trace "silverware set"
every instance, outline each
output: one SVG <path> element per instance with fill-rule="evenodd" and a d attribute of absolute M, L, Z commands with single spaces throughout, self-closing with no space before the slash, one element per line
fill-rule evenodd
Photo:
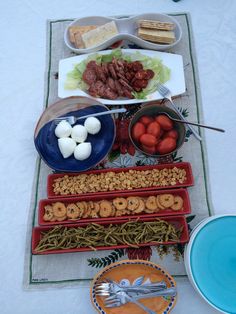
<path fill-rule="evenodd" d="M 177 292 L 175 287 L 167 288 L 166 284 L 164 281 L 153 283 L 145 283 L 138 285 L 134 285 L 122 286 L 114 281 L 106 278 L 106 281 L 100 283 L 95 286 L 95 294 L 99 296 L 105 297 L 105 307 L 109 308 L 118 307 L 123 305 L 129 302 L 133 303 L 140 307 L 149 314 L 156 314 L 156 312 L 150 309 L 137 300 L 147 298 L 159 297 L 157 296 L 167 297 L 172 296 L 170 297 L 176 296 Z"/>

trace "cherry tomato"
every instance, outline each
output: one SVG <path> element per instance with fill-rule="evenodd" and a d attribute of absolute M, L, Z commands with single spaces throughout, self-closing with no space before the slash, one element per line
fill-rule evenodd
<path fill-rule="evenodd" d="M 148 134 L 147 133 L 143 134 L 140 138 L 140 140 L 141 144 L 142 144 L 149 147 L 154 146 L 157 144 L 157 140 L 156 137 L 151 134 Z"/>
<path fill-rule="evenodd" d="M 172 129 L 173 127 L 173 121 L 169 119 L 166 115 L 159 115 L 155 118 L 156 122 L 158 122 L 163 130 L 168 131 Z"/>
<path fill-rule="evenodd" d="M 129 143 L 128 146 L 128 147 L 127 151 L 129 155 L 134 156 L 135 154 L 135 147 L 131 144 L 133 143 Z"/>
<path fill-rule="evenodd" d="M 141 134 L 142 136 L 145 132 L 145 127 L 143 123 L 139 122 L 135 123 L 135 124 L 132 129 L 132 136 L 134 140 L 139 141 Z"/>
<path fill-rule="evenodd" d="M 154 146 L 150 146 L 142 145 L 142 147 L 141 147 L 143 151 L 147 153 L 152 154 L 152 155 L 156 153 L 156 147 Z"/>
<path fill-rule="evenodd" d="M 152 117 L 144 115 L 145 116 L 143 116 L 139 119 L 139 123 L 140 122 L 147 126 L 149 124 L 153 121 L 155 120 L 152 118 Z"/>
<path fill-rule="evenodd" d="M 172 152 L 176 147 L 176 140 L 174 138 L 170 137 L 166 137 L 166 138 L 162 140 L 158 143 L 157 148 L 158 153 L 162 154 L 166 154 Z"/>
<path fill-rule="evenodd" d="M 167 137 L 171 137 L 175 139 L 176 141 L 178 138 L 178 132 L 176 130 L 172 129 L 172 130 L 165 132 L 164 137 L 163 135 L 163 139 Z"/>
<path fill-rule="evenodd" d="M 161 129 L 160 124 L 155 121 L 151 122 L 147 127 L 147 133 L 151 134 L 158 138 L 160 137 L 160 135 Z"/>

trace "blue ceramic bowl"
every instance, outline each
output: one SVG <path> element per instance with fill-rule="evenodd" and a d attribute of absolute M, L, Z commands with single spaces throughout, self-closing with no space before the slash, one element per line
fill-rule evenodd
<path fill-rule="evenodd" d="M 101 121 L 101 129 L 99 133 L 95 135 L 88 135 L 86 142 L 91 142 L 92 146 L 92 152 L 89 158 L 83 161 L 76 160 L 73 155 L 68 158 L 64 159 L 59 150 L 57 137 L 55 135 L 55 129 L 56 125 L 52 120 L 58 117 L 72 115 L 79 116 L 102 112 L 109 110 L 107 107 L 89 98 L 83 97 L 71 97 L 60 100 L 60 101 L 49 106 L 44 112 L 40 118 L 35 130 L 34 143 L 39 154 L 47 165 L 54 170 L 61 172 L 79 172 L 87 170 L 94 167 L 104 159 L 112 147 L 115 136 L 115 123 L 112 115 L 105 115 L 97 118 Z M 85 119 L 81 119 L 75 124 L 83 124 Z"/>
<path fill-rule="evenodd" d="M 195 228 L 191 235 L 190 241 L 185 251 L 185 264 L 187 273 L 190 280 L 194 287 L 205 300 L 212 306 L 223 313 L 236 313 L 236 215 L 225 215 L 223 216 L 214 216 L 206 219 Z"/>

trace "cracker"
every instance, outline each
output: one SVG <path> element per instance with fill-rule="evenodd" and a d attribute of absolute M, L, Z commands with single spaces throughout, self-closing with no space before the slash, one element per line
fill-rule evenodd
<path fill-rule="evenodd" d="M 170 44 L 174 42 L 175 42 L 176 38 L 175 37 L 175 33 L 172 31 L 166 31 L 150 29 L 140 28 L 138 30 L 138 36 L 143 39 L 149 41 L 157 43 Z"/>
<path fill-rule="evenodd" d="M 170 31 L 175 29 L 175 24 L 168 22 L 164 22 L 153 20 L 140 20 L 138 21 L 139 27 L 151 29 L 164 30 Z"/>

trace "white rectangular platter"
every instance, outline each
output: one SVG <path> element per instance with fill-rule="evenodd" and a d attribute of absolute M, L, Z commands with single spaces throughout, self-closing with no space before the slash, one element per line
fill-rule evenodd
<path fill-rule="evenodd" d="M 169 88 L 171 92 L 172 96 L 180 95 L 185 92 L 185 82 L 183 64 L 183 60 L 181 55 L 174 54 L 156 51 L 147 50 L 139 49 L 122 49 L 122 52 L 126 54 L 132 54 L 138 51 L 142 54 L 148 56 L 153 57 L 157 57 L 162 60 L 163 64 L 171 69 L 170 80 L 165 83 L 165 86 Z M 86 54 L 77 56 L 60 60 L 59 65 L 58 93 L 59 98 L 64 98 L 72 96 L 83 96 L 93 98 L 92 96 L 78 88 L 73 90 L 66 90 L 64 87 L 68 72 L 72 71 L 75 65 L 79 63 L 85 59 L 92 54 Z M 113 105 L 127 105 L 137 103 L 143 103 L 156 100 L 159 100 L 163 98 L 156 90 L 155 92 L 150 94 L 144 99 L 118 99 L 114 100 L 99 98 L 94 98 L 104 104 Z M 98 52 L 98 54 L 107 54 L 111 53 L 111 50 L 107 50 Z"/>

